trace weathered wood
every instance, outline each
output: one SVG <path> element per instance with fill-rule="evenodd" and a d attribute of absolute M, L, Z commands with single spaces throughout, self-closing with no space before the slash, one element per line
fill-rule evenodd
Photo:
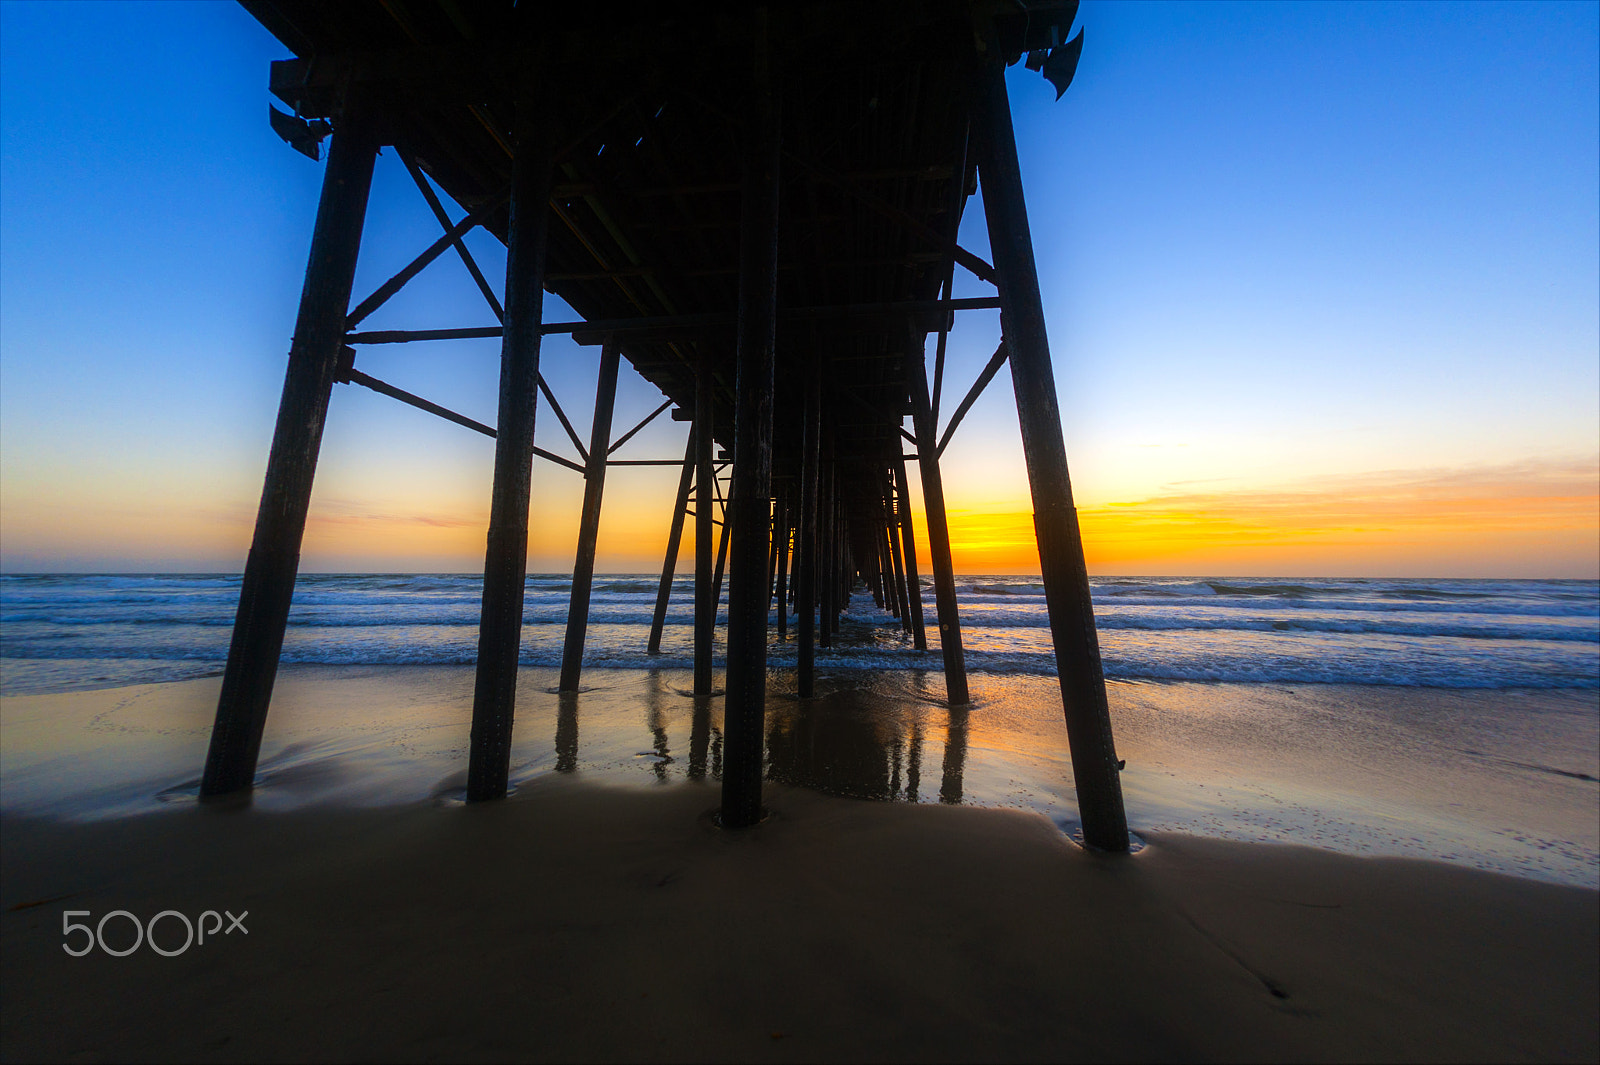
<path fill-rule="evenodd" d="M 647 646 L 647 654 L 660 654 L 660 646 L 682 537 L 684 521 L 688 507 L 689 493 L 694 472 L 695 434 L 692 428 L 688 436 L 677 495 L 666 548 L 666 553 Z"/>
<path fill-rule="evenodd" d="M 1013 382 L 1033 503 L 1041 567 L 1072 756 L 1074 780 L 1087 844 L 1106 851 L 1127 851 L 1129 840 L 1082 541 L 1071 487 L 1052 366 L 1002 65 L 992 61 L 979 66 L 979 169 L 990 242 L 998 273 L 1003 331 L 1009 348 Z"/>
<path fill-rule="evenodd" d="M 914 343 L 906 361 L 913 415 L 919 442 L 918 448 L 923 494 L 929 530 L 930 559 L 934 570 L 935 592 L 948 701 L 953 705 L 965 704 L 969 699 L 942 480 L 937 455 L 931 443 L 935 437 L 925 372 L 925 359 L 918 344 Z"/>
<path fill-rule="evenodd" d="M 205 799 L 252 787 L 292 598 L 323 428 L 333 384 L 340 364 L 344 323 L 349 303 L 379 138 L 353 99 L 330 145 L 302 294 L 254 533 L 241 584 L 240 597 L 200 791 Z"/>
<path fill-rule="evenodd" d="M 771 477 L 777 307 L 779 196 L 779 120 L 773 103 L 764 12 L 755 18 L 759 41 L 753 50 L 755 78 L 745 126 L 741 199 L 739 321 L 736 349 L 736 401 L 734 455 L 727 524 L 731 535 L 721 825 L 729 829 L 748 827 L 762 820 L 761 787 L 764 740 L 769 590 L 766 567 L 771 529 Z"/>
<path fill-rule="evenodd" d="M 570 593 L 561 672 L 558 687 L 561 692 L 573 692 L 579 688 L 589 611 L 599 524 L 607 465 L 608 449 L 621 352 L 613 342 L 602 349 L 594 414 L 592 422 L 578 544 Z"/>
<path fill-rule="evenodd" d="M 487 544 L 468 773 L 468 801 L 502 798 L 507 792 L 525 586 L 529 509 L 540 349 L 543 282 L 548 236 L 548 201 L 553 172 L 551 138 L 540 102 L 524 98 L 518 109 L 508 240 L 505 323 L 502 347 L 494 479 Z"/>
<path fill-rule="evenodd" d="M 712 689 L 714 637 L 717 608 L 717 591 L 713 584 L 712 534 L 713 530 L 714 450 L 714 398 L 712 369 L 703 360 L 697 368 L 694 431 L 696 455 L 695 522 L 695 588 L 693 693 L 700 696 L 709 695 Z"/>

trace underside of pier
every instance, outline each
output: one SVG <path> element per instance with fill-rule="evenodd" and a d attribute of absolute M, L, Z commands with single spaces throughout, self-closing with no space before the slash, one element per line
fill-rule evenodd
<path fill-rule="evenodd" d="M 580 456 L 586 487 L 561 688 L 577 690 L 605 475 L 617 368 L 623 358 L 662 393 L 675 418 L 691 422 L 650 650 L 655 651 L 685 517 L 693 515 L 697 582 L 695 691 L 711 696 L 711 641 L 724 564 L 728 576 L 722 824 L 733 829 L 759 822 L 767 645 L 777 635 L 799 641 L 798 694 L 810 695 L 816 663 L 850 594 L 871 594 L 925 648 L 924 607 L 908 504 L 908 464 L 918 471 L 927 512 L 937 637 L 952 705 L 968 700 L 938 456 L 974 398 L 1008 362 L 1016 394 L 1085 837 L 1094 847 L 1126 849 L 1126 823 L 1006 92 L 1004 68 L 1023 60 L 1064 92 L 1083 46 L 1073 2 L 863 0 L 772 5 L 467 3 L 463 0 L 242 0 L 295 57 L 272 65 L 273 124 L 288 143 L 328 165 L 273 446 L 202 789 L 211 798 L 251 786 L 289 607 L 323 424 L 333 383 L 369 387 L 497 438 L 468 796 L 489 800 L 505 794 L 522 613 L 536 415 L 543 406 L 560 419 Z M 471 337 L 502 339 L 499 421 L 488 427 L 367 376 L 359 366 L 366 346 Z M 390 145 L 439 219 L 442 236 L 398 276 L 358 302 L 351 292 L 375 154 Z M 485 296 L 461 321 L 364 331 L 361 322 L 440 255 L 460 256 Z M 540 337 L 561 332 L 602 350 L 591 439 L 581 441 L 539 376 Z M 941 420 L 946 334 L 962 310 L 998 307 L 1005 339 L 965 399 Z M 504 286 L 489 283 L 460 238 L 480 225 L 508 246 Z M 992 262 L 957 245 L 959 221 L 981 181 Z M 952 299 L 957 270 L 993 286 L 993 296 Z M 574 308 L 577 321 L 545 321 L 545 291 Z"/>

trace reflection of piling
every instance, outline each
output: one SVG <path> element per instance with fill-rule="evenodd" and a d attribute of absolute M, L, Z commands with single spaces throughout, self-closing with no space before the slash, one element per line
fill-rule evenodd
<path fill-rule="evenodd" d="M 202 798 L 248 789 L 252 785 L 289 612 L 324 422 L 341 357 L 345 326 L 374 165 L 379 142 L 369 118 L 358 110 L 358 101 L 350 99 L 332 142 L 254 535 L 241 584 L 240 598 L 201 787 Z"/>
<path fill-rule="evenodd" d="M 1049 349 L 1002 66 L 992 62 L 980 65 L 979 93 L 981 172 L 990 240 L 999 279 L 1003 331 L 1006 337 L 1035 513 L 1035 526 L 1085 839 L 1092 846 L 1117 852 L 1128 849 L 1128 836 L 1082 543 L 1072 495 Z"/>
<path fill-rule="evenodd" d="M 968 739 L 969 708 L 964 705 L 952 705 L 949 709 L 949 715 L 943 760 L 940 790 L 940 802 L 948 804 L 960 804 L 963 796 L 963 778 Z"/>
<path fill-rule="evenodd" d="M 576 769 L 579 739 L 578 696 L 576 692 L 563 692 L 558 695 L 557 721 L 554 741 L 556 756 L 555 768 L 557 772 L 569 773 Z"/>
<path fill-rule="evenodd" d="M 592 423 L 578 545 L 571 588 L 559 690 L 574 691 L 579 687 L 590 604 L 600 514 L 604 488 L 619 364 L 619 350 L 614 343 L 607 343 L 602 350 L 594 415 Z"/>

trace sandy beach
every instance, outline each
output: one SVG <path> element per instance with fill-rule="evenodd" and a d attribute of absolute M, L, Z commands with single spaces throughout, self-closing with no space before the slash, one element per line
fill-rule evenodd
<path fill-rule="evenodd" d="M 1584 747 L 1591 694 L 1464 693 L 1212 685 L 1112 685 L 1131 818 L 1145 846 L 1127 858 L 1090 854 L 1072 842 L 1071 783 L 1047 685 L 1038 678 L 982 678 L 965 716 L 938 704 L 935 678 L 835 676 L 802 715 L 775 676 L 768 742 L 768 823 L 738 835 L 711 826 L 720 754 L 720 701 L 687 698 L 672 671 L 594 671 L 578 699 L 551 695 L 549 670 L 524 670 L 511 800 L 477 808 L 458 802 L 471 672 L 459 669 L 285 669 L 253 804 L 232 810 L 199 807 L 192 797 L 216 680 L 0 699 L 4 763 L 0 929 L 0 1049 L 6 1060 L 1100 1060 L 1593 1060 L 1598 1052 L 1600 899 L 1592 882 L 1594 774 Z M 245 913 L 243 927 L 166 958 L 145 945 L 125 957 L 68 955 L 63 920 L 93 922 L 120 908 L 147 922 L 160 911 Z M 1540 699 L 1530 720 L 1579 722 L 1568 763 L 1513 771 L 1501 764 L 1519 740 L 1471 735 L 1479 702 Z M 1430 727 L 1493 758 L 1452 761 L 1427 745 Z M 133 943 L 132 924 L 116 916 L 103 933 L 113 951 Z M 165 950 L 182 945 L 182 921 L 168 916 L 157 933 Z M 1371 736 L 1363 717 L 1409 725 Z"/>
<path fill-rule="evenodd" d="M 716 791 L 688 784 L 640 792 L 546 777 L 503 804 L 270 814 L 186 808 L 143 818 L 76 824 L 7 818 L 3 832 L 4 1049 L 7 1060 L 1592 1060 L 1597 1052 L 1596 894 L 1416 861 L 1359 859 L 1306 849 L 1155 835 L 1138 855 L 1116 859 L 1081 851 L 1036 813 L 864 802 L 772 786 L 766 825 L 732 836 L 707 823 Z M 60 911 L 67 909 L 247 913 L 246 928 L 166 959 L 144 948 L 124 958 L 64 953 Z M 183 932 L 170 918 L 162 934 L 175 949 Z"/>

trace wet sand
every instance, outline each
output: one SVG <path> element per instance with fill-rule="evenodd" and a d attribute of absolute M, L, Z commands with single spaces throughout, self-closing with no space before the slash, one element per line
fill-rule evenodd
<path fill-rule="evenodd" d="M 1600 885 L 1600 694 L 1592 691 L 1446 690 L 1323 685 L 1112 683 L 1108 687 L 1131 824 L 1137 832 L 1165 831 L 1250 842 L 1300 843 L 1356 855 L 1424 858 L 1594 889 Z M 803 704 L 792 696 L 792 679 L 777 671 L 770 689 L 766 754 L 771 779 L 840 796 L 905 803 L 959 803 L 1037 811 L 1070 833 L 1077 817 L 1058 687 L 1051 677 L 972 674 L 973 705 L 963 711 L 944 706 L 939 673 L 840 671 L 819 676 L 818 697 Z M 271 811 L 423 802 L 461 792 L 474 681 L 471 667 L 300 667 L 281 671 L 262 752 L 256 808 Z M 219 682 L 209 679 L 91 691 L 0 698 L 0 805 L 6 813 L 82 819 L 147 812 L 194 799 Z M 689 698 L 686 671 L 588 670 L 580 696 L 556 696 L 554 670 L 524 669 L 520 680 L 511 779 L 521 785 L 555 773 L 631 788 L 719 779 L 723 701 Z"/>
<path fill-rule="evenodd" d="M 256 793 L 248 809 L 201 809 L 193 799 L 216 694 L 216 679 L 0 699 L 0 1053 L 5 1060 L 690 1059 L 729 1060 L 1591 1060 L 1599 1054 L 1596 693 L 1462 692 L 1320 686 L 1111 685 L 1131 823 L 1147 843 L 1132 857 L 1092 855 L 1070 842 L 1075 812 L 1056 687 L 1050 678 L 975 676 L 970 710 L 942 706 L 938 674 L 825 674 L 818 699 L 802 707 L 774 676 L 767 738 L 769 822 L 746 834 L 711 827 L 721 757 L 721 700 L 688 697 L 686 674 L 592 670 L 579 697 L 553 695 L 553 671 L 522 672 L 510 801 L 473 808 L 462 805 L 471 669 L 312 667 L 281 674 Z M 248 911 L 247 933 L 217 934 L 169 959 L 144 946 L 125 957 L 64 952 L 65 910 L 130 913 Z M 132 943 L 132 926 L 119 916 L 105 927 L 113 950 Z M 176 949 L 184 928 L 169 916 L 159 943 Z"/>
<path fill-rule="evenodd" d="M 0 888 L 0 1046 L 7 1060 L 685 1060 L 1593 1060 L 1600 1051 L 1596 893 L 1424 862 L 1357 858 L 1299 847 L 1244 844 L 1158 833 L 1133 857 L 1096 856 L 1073 845 L 1041 814 L 978 808 L 861 802 L 773 784 L 768 823 L 743 834 L 721 833 L 707 820 L 716 789 L 692 784 L 626 790 L 550 775 L 525 783 L 508 803 L 271 812 L 180 807 L 144 817 L 78 822 L 7 816 Z M 246 928 L 167 959 L 143 948 L 124 958 L 63 952 L 62 910 L 106 911 L 247 911 Z M 106 928 L 116 947 L 132 939 L 121 919 Z M 183 930 L 169 918 L 161 942 L 175 949 Z"/>

